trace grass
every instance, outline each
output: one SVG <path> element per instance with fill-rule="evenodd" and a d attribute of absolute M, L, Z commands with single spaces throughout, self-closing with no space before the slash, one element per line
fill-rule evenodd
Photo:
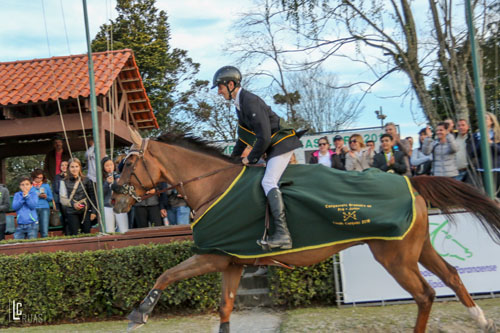
<path fill-rule="evenodd" d="M 412 332 L 418 310 L 415 304 L 400 305 L 351 307 L 338 308 L 334 307 L 311 307 L 278 312 L 282 319 L 279 331 L 284 333 L 307 332 L 345 332 L 349 333 L 388 332 Z M 480 332 L 477 325 L 469 316 L 467 310 L 458 302 L 452 301 L 434 303 L 429 322 L 427 332 L 452 333 L 459 333 Z M 137 333 L 154 332 L 215 332 L 219 321 L 217 314 L 207 314 L 205 315 L 174 316 L 162 317 L 156 316 L 149 319 L 147 324 L 138 330 Z M 10 328 L 2 331 L 11 332 L 102 332 L 110 333 L 117 332 L 125 332 L 128 322 L 124 320 L 116 320 L 112 321 L 90 322 L 78 324 L 47 325 L 43 326 Z M 477 300 L 476 302 L 483 310 L 488 319 L 493 319 L 500 328 L 500 298 L 489 299 Z M 245 332 L 252 332 L 252 321 L 242 327 L 249 327 Z"/>

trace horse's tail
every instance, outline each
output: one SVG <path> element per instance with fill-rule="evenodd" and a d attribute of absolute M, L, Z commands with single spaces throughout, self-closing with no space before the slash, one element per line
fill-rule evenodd
<path fill-rule="evenodd" d="M 481 193 L 475 188 L 470 185 L 448 177 L 428 176 L 417 176 L 410 179 L 412 185 L 426 201 L 435 207 L 440 209 L 443 213 L 447 215 L 451 214 L 453 209 L 461 208 L 475 215 L 479 220 L 490 236 L 495 242 L 500 244 L 500 208 L 498 204 L 485 195 Z"/>

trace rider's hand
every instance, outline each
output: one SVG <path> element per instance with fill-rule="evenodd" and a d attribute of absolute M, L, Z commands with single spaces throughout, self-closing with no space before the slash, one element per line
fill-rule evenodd
<path fill-rule="evenodd" d="M 244 157 L 242 160 L 242 164 L 247 165 L 249 164 L 249 161 L 247 157 Z"/>

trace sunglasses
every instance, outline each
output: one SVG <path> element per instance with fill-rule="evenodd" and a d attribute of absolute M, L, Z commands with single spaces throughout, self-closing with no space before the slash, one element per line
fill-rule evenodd
<path fill-rule="evenodd" d="M 327 145 L 329 144 L 325 143 L 319 143 L 318 145 L 320 146 Z"/>
<path fill-rule="evenodd" d="M 349 143 L 357 143 L 357 140 L 350 140 Z"/>

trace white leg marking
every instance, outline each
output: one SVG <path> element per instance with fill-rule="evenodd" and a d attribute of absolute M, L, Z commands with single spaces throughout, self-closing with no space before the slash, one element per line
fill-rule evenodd
<path fill-rule="evenodd" d="M 488 324 L 488 323 L 481 308 L 480 307 L 476 305 L 476 306 L 467 308 L 472 318 L 478 323 L 481 328 L 485 328 Z"/>

